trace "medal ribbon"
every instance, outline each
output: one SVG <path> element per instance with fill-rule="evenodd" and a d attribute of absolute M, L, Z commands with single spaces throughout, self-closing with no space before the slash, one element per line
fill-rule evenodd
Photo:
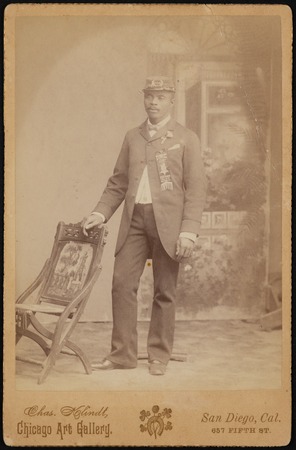
<path fill-rule="evenodd" d="M 173 185 L 169 168 L 168 169 L 167 158 L 167 153 L 165 150 L 161 150 L 163 151 L 157 153 L 155 157 L 156 157 L 157 164 L 161 185 L 161 189 L 162 191 L 167 190 L 173 190 Z"/>

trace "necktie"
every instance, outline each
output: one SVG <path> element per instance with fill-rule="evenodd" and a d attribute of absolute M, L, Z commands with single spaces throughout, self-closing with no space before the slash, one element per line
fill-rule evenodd
<path fill-rule="evenodd" d="M 148 122 L 148 130 L 151 131 L 158 131 L 159 127 L 158 125 L 149 124 Z"/>

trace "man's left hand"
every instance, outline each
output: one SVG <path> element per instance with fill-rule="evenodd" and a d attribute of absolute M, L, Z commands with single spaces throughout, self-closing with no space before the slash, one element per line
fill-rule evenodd
<path fill-rule="evenodd" d="M 187 258 L 191 256 L 194 247 L 194 243 L 192 240 L 185 237 L 179 237 L 177 243 L 176 254 L 178 261 L 182 260 L 183 258 Z"/>

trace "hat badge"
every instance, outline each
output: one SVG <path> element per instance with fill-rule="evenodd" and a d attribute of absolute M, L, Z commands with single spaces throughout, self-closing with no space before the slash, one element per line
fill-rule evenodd
<path fill-rule="evenodd" d="M 152 80 L 151 81 L 151 87 L 154 88 L 160 88 L 164 87 L 164 83 L 163 80 L 159 79 L 154 79 Z"/>

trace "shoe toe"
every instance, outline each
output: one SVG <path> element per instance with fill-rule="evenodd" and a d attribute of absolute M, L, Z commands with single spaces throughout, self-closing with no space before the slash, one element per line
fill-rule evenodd
<path fill-rule="evenodd" d="M 108 360 L 102 360 L 104 361 L 92 364 L 92 369 L 95 370 L 111 370 L 115 369 L 117 365 L 112 362 Z"/>
<path fill-rule="evenodd" d="M 135 367 L 124 366 L 113 362 L 107 359 L 97 363 L 92 364 L 92 369 L 95 370 L 105 370 L 124 369 L 131 369 Z"/>
<path fill-rule="evenodd" d="M 159 361 L 152 361 L 149 365 L 149 373 L 152 375 L 164 375 L 166 370 L 166 365 L 163 363 Z"/>

